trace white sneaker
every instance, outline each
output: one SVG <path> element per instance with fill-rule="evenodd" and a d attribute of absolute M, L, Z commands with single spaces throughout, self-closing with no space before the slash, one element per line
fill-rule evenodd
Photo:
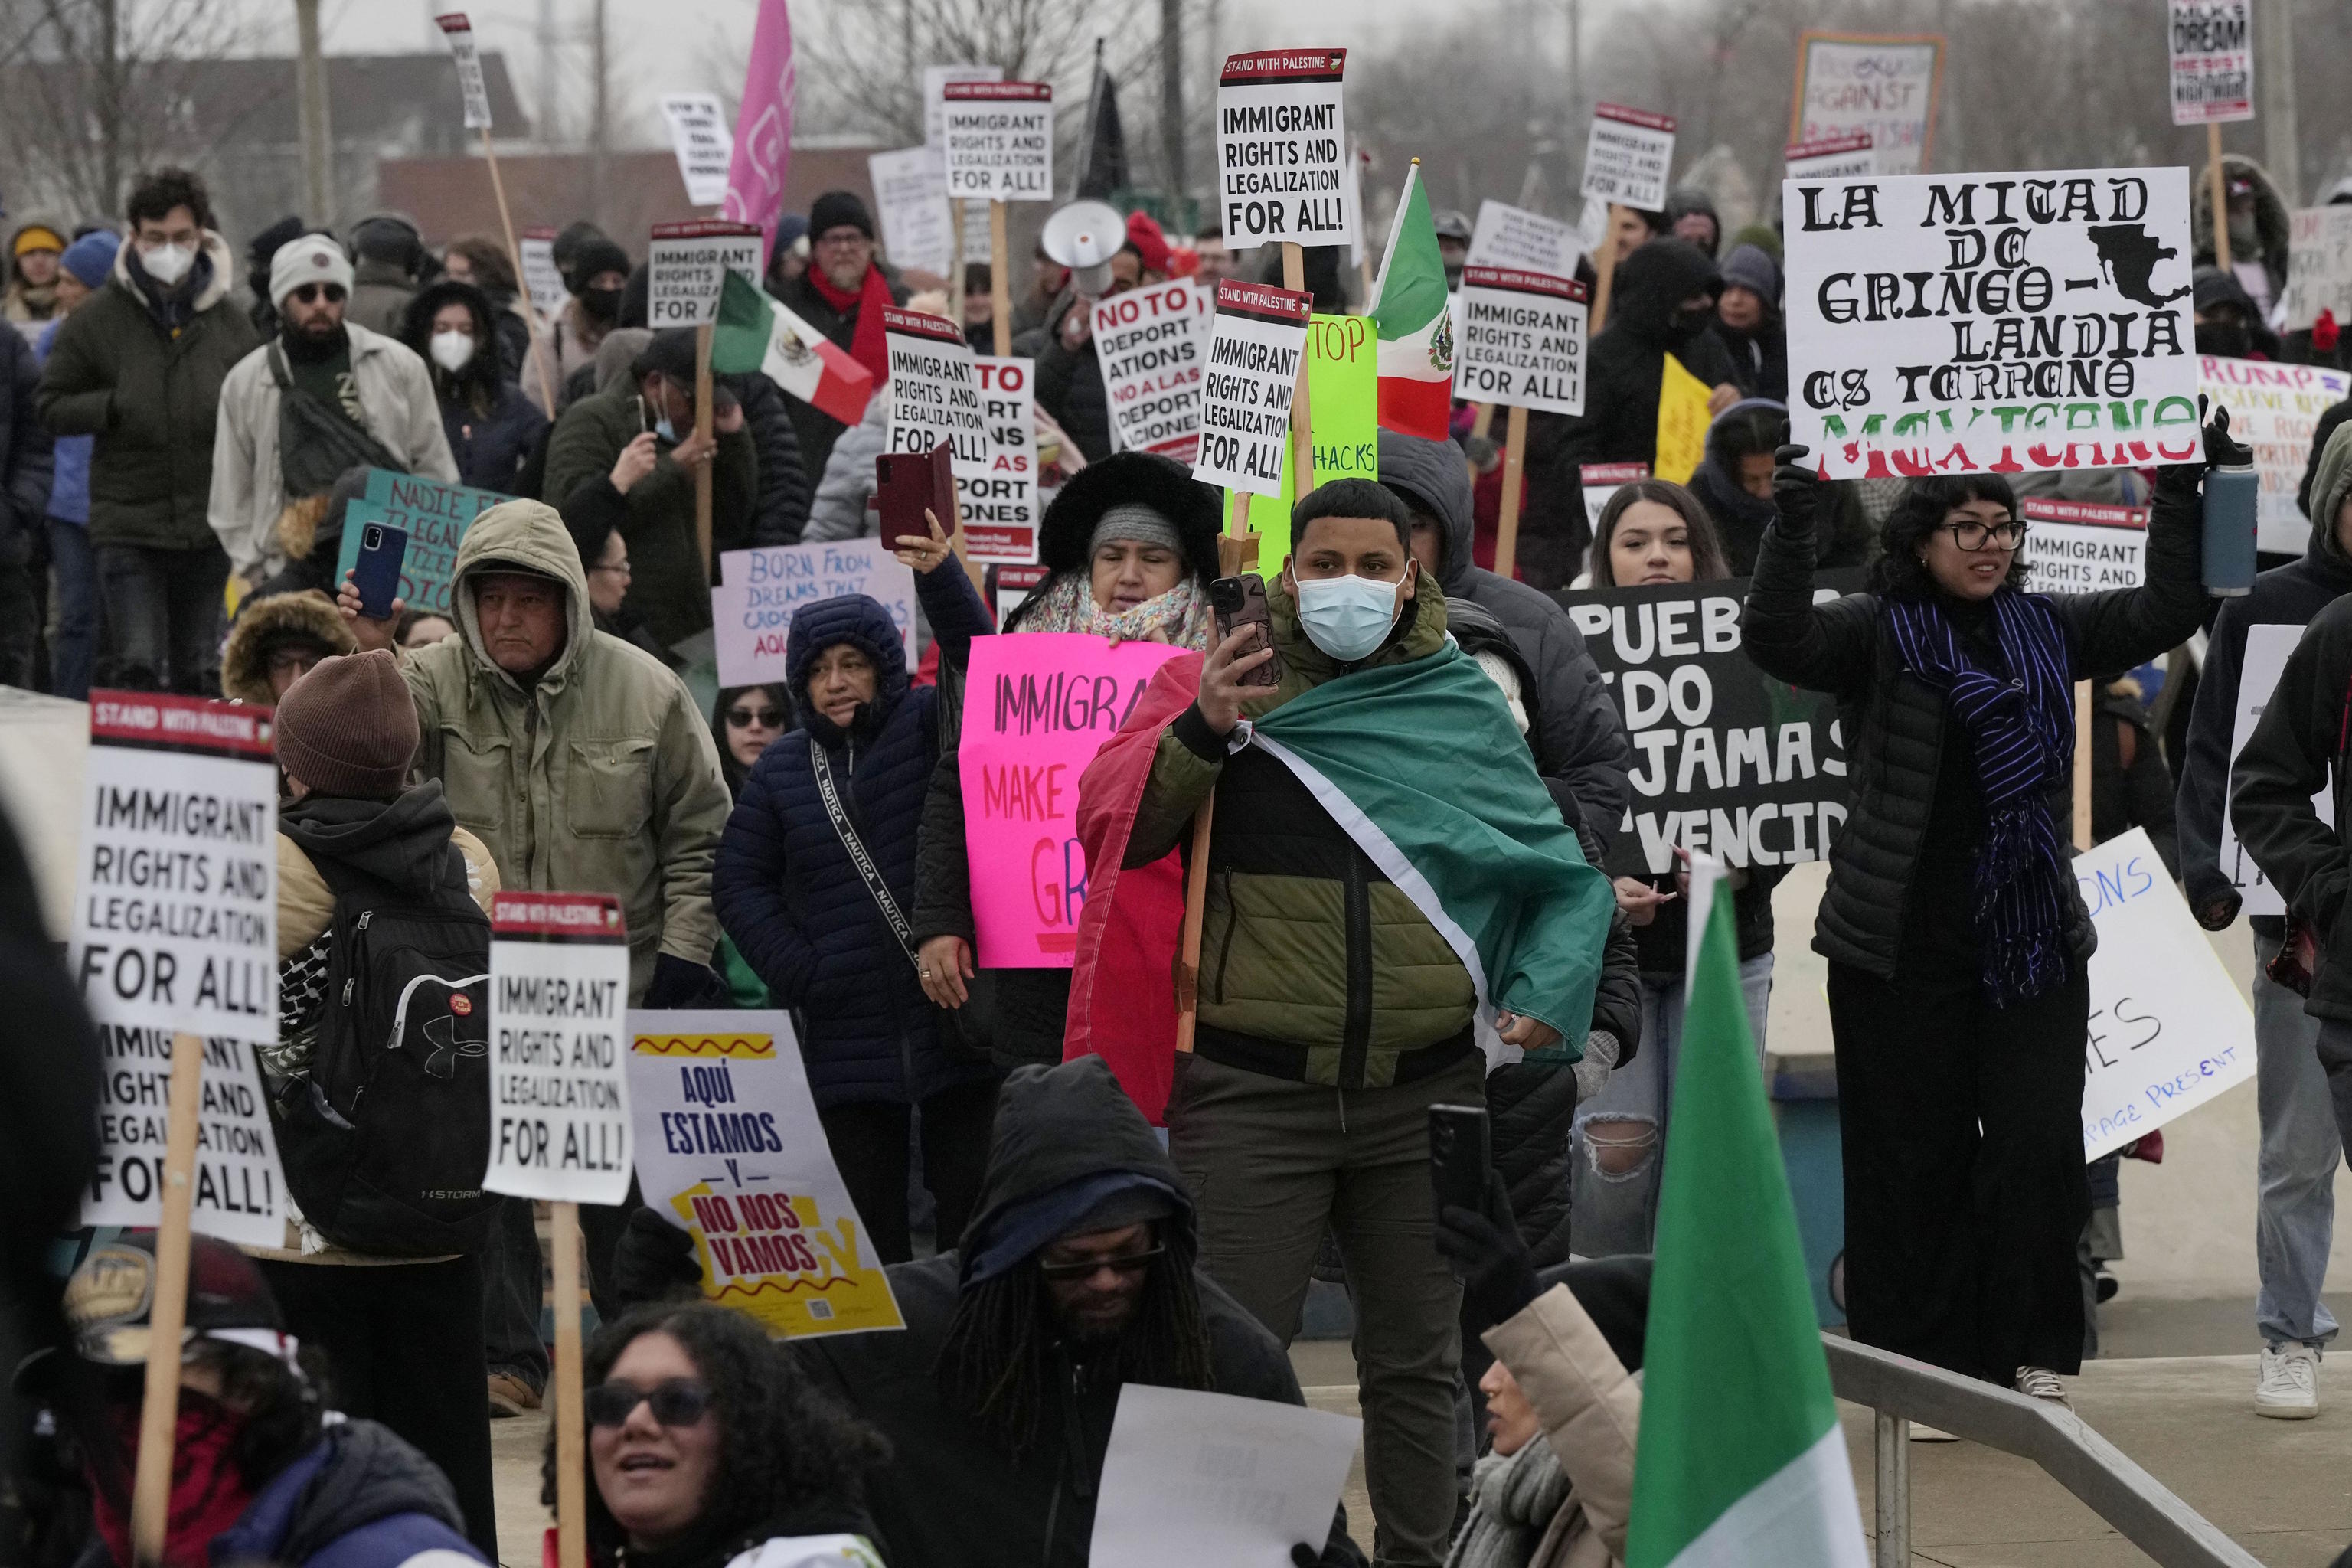
<path fill-rule="evenodd" d="M 2015 1391 L 2030 1397 L 2048 1401 L 2071 1411 L 2071 1405 L 2065 1394 L 2059 1375 L 2050 1369 L 2034 1366 L 2019 1366 L 2013 1384 Z"/>
<path fill-rule="evenodd" d="M 2254 1409 L 2259 1415 L 2280 1419 L 2309 1419 L 2318 1415 L 2317 1377 L 2319 1352 L 2309 1344 L 2292 1342 L 2274 1349 L 2267 1347 L 2262 1352 Z"/>

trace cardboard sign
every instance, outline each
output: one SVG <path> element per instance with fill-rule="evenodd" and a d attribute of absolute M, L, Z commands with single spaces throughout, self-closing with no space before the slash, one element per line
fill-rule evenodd
<path fill-rule="evenodd" d="M 1595 106 L 1590 130 L 1580 194 L 1588 198 L 1654 212 L 1663 207 L 1672 163 L 1676 124 L 1674 117 L 1609 103 Z"/>
<path fill-rule="evenodd" d="M 961 81 L 943 85 L 942 131 L 946 187 L 950 198 L 1041 202 L 1053 198 L 1054 111 L 1049 83 Z"/>
<path fill-rule="evenodd" d="M 724 581 L 711 588 L 715 655 L 719 684 L 729 687 L 784 681 L 786 642 L 793 614 L 803 605 L 850 594 L 865 594 L 884 605 L 902 632 L 908 668 L 915 665 L 914 573 L 874 538 L 722 552 L 719 557 Z"/>
<path fill-rule="evenodd" d="M 1562 279 L 1573 279 L 1583 247 L 1577 227 L 1563 221 L 1489 199 L 1481 202 L 1466 258 L 1467 266 L 1511 269 L 1544 274 Z"/>
<path fill-rule="evenodd" d="M 2232 437 L 2252 448 L 2258 477 L 2258 549 L 2300 556 L 2306 550 L 2311 525 L 2296 501 L 2296 492 L 2310 455 L 2318 418 L 2328 407 L 2352 395 L 2352 374 L 2315 366 L 2200 356 L 2200 389 L 2213 405 L 2229 408 Z"/>
<path fill-rule="evenodd" d="M 1541 272 L 1470 265 L 1465 270 L 1460 290 L 1465 324 L 1456 371 L 1457 393 L 1472 401 L 1570 415 L 1583 413 L 1587 314 L 1583 284 L 1572 279 Z"/>
<path fill-rule="evenodd" d="M 191 1226 L 197 1232 L 238 1245 L 281 1247 L 287 1245 L 285 1184 L 255 1047 L 238 1039 L 216 1037 L 205 1039 Z M 173 1032 L 102 1023 L 97 1028 L 100 1054 L 100 1148 L 79 1223 L 152 1228 L 160 1226 L 173 1046 Z"/>
<path fill-rule="evenodd" d="M 1150 451 L 1190 464 L 1196 451 L 1201 429 L 1201 387 L 1203 365 L 1196 331 L 1195 290 L 1190 279 L 1181 279 L 1096 300 L 1092 308 L 1092 331 L 1118 448 Z"/>
<path fill-rule="evenodd" d="M 1349 158 L 1342 92 L 1345 49 L 1268 50 L 1228 57 L 1223 64 L 1216 102 L 1219 165 L 1216 198 L 1227 245 L 1235 250 L 1269 241 L 1335 246 L 1353 242 L 1360 216 L 1349 197 Z"/>
<path fill-rule="evenodd" d="M 2083 1115 L 2086 1162 L 2110 1153 L 2254 1076 L 2252 1013 L 2140 827 L 2078 855 L 2072 862 L 2081 893 L 2097 929 L 2098 942 L 2088 964 L 2091 995 Z"/>
<path fill-rule="evenodd" d="M 2172 122 L 2180 126 L 2254 119 L 2252 85 L 2253 59 L 2251 43 L 2251 0 L 2169 0 L 2168 42 Z"/>
<path fill-rule="evenodd" d="M 654 225 L 648 253 L 648 325 L 655 331 L 716 324 L 724 278 L 731 269 L 758 286 L 761 275 L 763 237 L 760 229 L 751 225 L 712 219 Z"/>
<path fill-rule="evenodd" d="M 1552 595 L 1572 616 L 1621 709 L 1633 752 L 1633 796 L 1609 865 L 1612 872 L 1658 876 L 1672 868 L 1675 846 L 1713 855 L 1733 866 L 1772 866 L 1821 858 L 1846 816 L 1846 766 L 1834 699 L 1771 679 L 1755 667 L 1742 650 L 1739 620 L 1748 578 L 1668 585 L 1559 591 Z M 1860 588 L 1861 573 L 1828 572 L 1816 574 L 1818 587 L 1838 594 Z"/>
<path fill-rule="evenodd" d="M 640 1190 L 651 1211 L 694 1237 L 703 1300 L 746 1313 L 777 1337 L 794 1338 L 904 1328 L 904 1321 L 867 1231 L 831 1156 L 788 1014 L 779 1011 L 638 1011 L 630 1013 L 627 1073 L 635 1126 L 635 1163 Z"/>
<path fill-rule="evenodd" d="M 501 891 L 493 900 L 489 999 L 491 1157 L 483 1190 L 538 1200 L 617 1205 L 626 1198 L 631 1176 L 631 1121 L 625 1062 L 630 956 L 622 907 L 612 895 Z"/>
<path fill-rule="evenodd" d="M 1812 448 L 1827 479 L 2179 463 L 2200 451 L 2191 303 L 2188 170 L 2175 167 L 1784 182 L 1791 440 Z"/>
<path fill-rule="evenodd" d="M 1878 35 L 1808 30 L 1800 37 L 1788 140 L 1798 144 L 1862 134 L 1871 138 L 1878 174 L 1909 174 L 1928 169 L 1939 92 L 1945 37 L 1939 34 Z"/>
<path fill-rule="evenodd" d="M 979 966 L 985 968 L 1069 967 L 1074 961 L 1078 916 L 1086 897 L 1087 869 L 1076 823 L 1080 776 L 1104 743 L 1118 731 L 1156 670 L 1180 650 L 1157 642 L 1129 641 L 1113 647 L 1106 637 L 1040 633 L 974 638 L 966 684 L 959 754 Z"/>
<path fill-rule="evenodd" d="M 890 260 L 898 267 L 947 277 L 952 267 L 953 235 L 942 163 L 930 148 L 918 147 L 870 155 L 867 161 L 884 247 Z"/>
<path fill-rule="evenodd" d="M 717 96 L 707 93 L 675 93 L 662 96 L 659 105 L 669 130 L 688 202 L 695 206 L 718 206 L 725 201 L 729 170 L 733 155 L 733 142 Z"/>
<path fill-rule="evenodd" d="M 1306 1407 L 1229 1394 L 1129 1383 L 1122 1386 L 1102 1468 L 1088 1554 L 1089 1562 L 1123 1568 L 1197 1568 L 1201 1564 L 1258 1565 L 1288 1563 L 1294 1543 L 1324 1542 L 1361 1433 L 1361 1420 Z"/>
<path fill-rule="evenodd" d="M 1650 465 L 1644 463 L 1584 464 L 1580 471 L 1580 481 L 1590 529 L 1597 537 L 1601 515 L 1610 499 L 1625 485 L 1652 478 Z"/>
<path fill-rule="evenodd" d="M 2352 327 L 2352 204 L 2342 204 L 2296 210 L 2291 215 L 2288 272 L 2284 296 L 2285 331 L 2309 331 L 2321 312 L 2330 312 L 2340 327 Z"/>
<path fill-rule="evenodd" d="M 1224 279 L 1218 283 L 1202 396 L 1202 439 L 1192 468 L 1195 479 L 1258 496 L 1281 494 L 1287 465 L 1290 413 L 1301 353 L 1305 352 L 1312 307 L 1310 294 Z"/>
<path fill-rule="evenodd" d="M 1038 490 L 1038 460 L 1034 419 L 1034 363 L 1027 358 L 975 355 L 973 363 L 989 449 L 986 473 L 957 481 L 968 560 L 982 563 L 1029 563 L 1037 561 L 1042 509 Z"/>
<path fill-rule="evenodd" d="M 460 12 L 438 16 L 434 19 L 451 47 L 458 76 L 464 105 L 464 126 L 469 130 L 488 130 L 493 124 L 478 46 L 467 16 Z"/>
<path fill-rule="evenodd" d="M 1003 68 L 995 65 L 957 64 L 925 67 L 923 72 L 925 145 L 940 155 L 944 178 L 945 135 L 945 89 L 948 85 L 970 82 L 995 82 L 1003 80 Z"/>
<path fill-rule="evenodd" d="M 2242 658 L 2231 747 L 2232 786 L 2235 763 L 2249 742 L 2289 658 L 2304 634 L 2304 625 L 2263 625 L 2249 626 Z M 2249 917 L 2283 917 L 2286 912 L 2284 898 L 2240 842 L 2231 815 L 2226 805 L 2217 856 L 2220 869 L 2238 891 L 2242 901 L 2241 912 Z M 2333 790 L 2325 785 L 2311 797 L 2321 820 L 2334 826 Z"/>
<path fill-rule="evenodd" d="M 1311 489 L 1337 478 L 1378 479 L 1377 417 L 1377 339 L 1370 318 L 1314 315 L 1309 322 L 1307 374 L 1312 442 Z M 1249 531 L 1261 539 L 1259 561 L 1262 572 L 1273 573 L 1291 549 L 1290 515 L 1295 500 L 1295 462 L 1285 462 L 1276 504 L 1252 507 Z M 1229 491 L 1225 510 L 1229 530 L 1234 500 Z"/>
<path fill-rule="evenodd" d="M 2031 591 L 2037 593 L 2090 593 L 2140 585 L 2145 583 L 2148 509 L 2038 497 L 2020 498 L 2020 512 L 2028 524 L 2021 557 L 2032 569 Z"/>
<path fill-rule="evenodd" d="M 1847 135 L 1790 144 L 1783 149 L 1785 179 L 1822 179 L 1872 175 L 1880 173 L 1874 141 L 1868 132 L 1855 132 Z"/>
<path fill-rule="evenodd" d="M 552 254 L 557 229 L 542 226 L 522 230 L 519 243 L 523 281 L 530 296 L 532 311 L 543 321 L 551 321 L 568 300 L 568 292 Z"/>
<path fill-rule="evenodd" d="M 408 539 L 400 581 L 400 595 L 410 609 L 446 616 L 453 614 L 453 593 L 457 554 L 470 523 L 485 510 L 514 497 L 377 468 L 370 470 L 365 498 L 348 506 L 335 571 L 337 584 L 356 563 L 366 522 L 387 523 L 406 531 Z"/>

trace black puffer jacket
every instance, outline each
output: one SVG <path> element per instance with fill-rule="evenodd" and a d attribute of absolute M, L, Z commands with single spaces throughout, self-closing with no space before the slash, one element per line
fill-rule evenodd
<path fill-rule="evenodd" d="M 1837 696 L 1849 769 L 1849 818 L 1832 847 L 1830 879 L 1819 912 L 1813 947 L 1828 958 L 1893 980 L 1947 736 L 1945 692 L 1901 667 L 1874 593 L 1853 594 L 1817 606 L 1812 601 L 1815 508 L 1823 499 L 1811 474 L 1784 466 L 1776 485 L 1780 514 L 1765 534 L 1742 619 L 1742 642 L 1754 663 L 1770 676 Z M 2161 468 L 2148 538 L 2146 585 L 2091 594 L 2042 595 L 2056 610 L 2066 638 L 2069 678 L 2081 680 L 2133 667 L 2185 641 L 2199 629 L 2207 599 L 2200 582 L 2201 461 Z M 2072 882 L 2070 942 L 2078 956 L 2087 956 L 2096 941 L 2088 913 Z M 2050 808 L 2062 825 L 2072 817 L 2063 787 L 2053 793 Z"/>
<path fill-rule="evenodd" d="M 1113 451 L 1111 416 L 1094 339 L 1090 336 L 1075 350 L 1066 346 L 1060 332 L 1061 323 L 1074 305 L 1076 297 L 1066 294 L 1055 305 L 1028 351 L 1036 363 L 1037 405 L 1058 423 L 1089 462 L 1098 462 Z"/>
<path fill-rule="evenodd" d="M 800 442 L 786 396 L 765 374 L 748 374 L 718 378 L 740 402 L 747 427 L 752 437 L 757 459 L 758 496 L 753 515 L 752 545 L 761 547 L 799 543 L 808 522 L 814 491 L 813 479 L 803 465 Z"/>

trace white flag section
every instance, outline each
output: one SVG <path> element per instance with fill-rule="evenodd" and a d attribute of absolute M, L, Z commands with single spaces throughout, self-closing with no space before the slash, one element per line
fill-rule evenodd
<path fill-rule="evenodd" d="M 2036 593 L 2079 593 L 2137 586 L 2146 582 L 2147 509 L 2035 497 L 2020 498 L 2020 511 L 2028 527 L 2021 557 L 2032 569 L 2031 590 Z"/>
<path fill-rule="evenodd" d="M 1652 211 L 1663 208 L 1677 127 L 1674 117 L 1609 103 L 1596 104 L 1590 128 L 1580 194 L 1588 198 Z"/>
<path fill-rule="evenodd" d="M 707 93 L 665 94 L 659 105 L 667 124 L 689 204 L 698 206 L 717 206 L 724 203 L 734 145 L 717 96 Z"/>
<path fill-rule="evenodd" d="M 916 147 L 871 154 L 867 161 L 884 248 L 888 259 L 897 267 L 946 276 L 950 269 L 953 241 L 951 220 L 941 162 L 929 147 Z"/>
<path fill-rule="evenodd" d="M 719 681 L 727 687 L 785 681 L 785 649 L 792 618 L 803 605 L 850 594 L 865 594 L 883 605 L 901 630 L 908 668 L 916 665 L 913 573 L 874 537 L 724 552 L 719 556 L 724 581 L 711 588 L 715 655 Z"/>
<path fill-rule="evenodd" d="M 631 1175 L 630 1118 L 625 1062 L 630 954 L 621 907 L 610 895 L 502 892 L 494 899 L 490 972 L 490 1096 L 491 1158 L 483 1189 L 523 1198 L 615 1205 L 625 1200 Z"/>
<path fill-rule="evenodd" d="M 191 1226 L 195 1231 L 236 1244 L 278 1247 L 286 1245 L 285 1184 L 254 1046 L 244 1041 L 215 1037 L 205 1040 Z M 173 1038 L 172 1032 L 102 1024 L 98 1028 L 100 1049 L 100 1154 L 81 1212 L 80 1223 L 152 1228 L 159 1226 Z"/>
<path fill-rule="evenodd" d="M 2241 660 L 2237 704 L 2231 743 L 2231 767 L 2248 742 L 2305 627 L 2301 624 L 2249 626 Z M 2217 855 L 2220 869 L 2237 889 L 2242 901 L 2241 912 L 2249 917 L 2284 917 L 2286 906 L 2277 889 L 2241 844 L 2226 805 Z M 2315 808 L 2323 821 L 2334 825 L 2333 792 L 2325 786 L 2312 796 Z"/>
<path fill-rule="evenodd" d="M 1196 331 L 1195 289 L 1186 278 L 1097 300 L 1093 307 L 1092 331 L 1118 448 L 1150 451 L 1189 463 L 1194 455 L 1200 431 L 1202 348 Z"/>
<path fill-rule="evenodd" d="M 968 559 L 983 563 L 1029 563 L 1038 560 L 1041 511 L 1034 411 L 1034 362 L 1025 358 L 975 355 L 973 361 L 988 445 L 986 473 L 957 481 Z"/>
<path fill-rule="evenodd" d="M 469 130 L 489 130 L 493 123 L 478 45 L 467 17 L 463 12 L 436 16 L 436 22 L 450 46 L 459 79 L 463 102 L 464 126 Z"/>
<path fill-rule="evenodd" d="M 1101 1473 L 1089 1561 L 1123 1568 L 1288 1568 L 1293 1545 L 1305 1543 L 1321 1553 L 1363 1424 L 1357 1419 L 1306 1407 L 1233 1395 L 1129 1383 L 1122 1388 Z"/>
<path fill-rule="evenodd" d="M 1583 413 L 1587 313 L 1583 285 L 1576 279 L 1520 269 L 1466 266 L 1461 289 L 1462 329 L 1456 371 L 1457 392 L 1472 401 L 1575 416 Z"/>
<path fill-rule="evenodd" d="M 2089 963 L 2091 1006 L 2083 1116 L 2086 1161 L 2109 1153 L 2254 1076 L 2252 1022 L 2247 1005 L 2167 872 L 2144 829 L 2137 828 L 2076 857 L 2073 863 L 2081 893 L 2097 929 L 2098 943 Z"/>
<path fill-rule="evenodd" d="M 1584 245 L 1575 225 L 1489 199 L 1481 202 L 1466 258 L 1467 266 L 1525 269 L 1562 279 L 1573 279 Z"/>

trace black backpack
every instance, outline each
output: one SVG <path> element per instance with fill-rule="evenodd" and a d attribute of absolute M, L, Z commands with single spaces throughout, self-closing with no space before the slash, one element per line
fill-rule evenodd
<path fill-rule="evenodd" d="M 501 1198 L 481 1187 L 489 1161 L 488 1017 L 490 924 L 459 878 L 436 893 L 413 894 L 323 858 L 314 863 L 335 896 L 326 989 L 309 1076 L 286 1079 L 275 1100 L 277 1136 L 289 1189 L 307 1221 L 334 1245 L 382 1257 L 432 1257 L 480 1250 Z"/>

